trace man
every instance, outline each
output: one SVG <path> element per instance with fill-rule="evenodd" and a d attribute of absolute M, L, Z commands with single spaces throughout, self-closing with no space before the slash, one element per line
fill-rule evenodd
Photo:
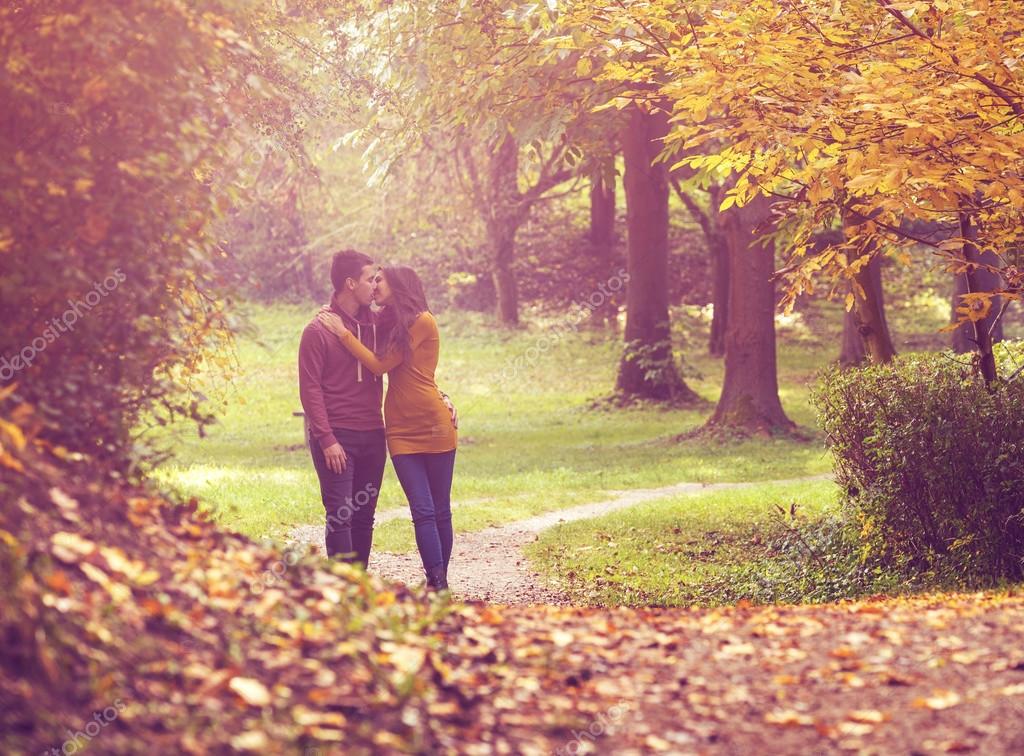
<path fill-rule="evenodd" d="M 332 333 L 315 319 L 303 329 L 298 353 L 300 398 L 309 427 L 309 445 L 318 477 L 326 516 L 326 549 L 329 556 L 356 562 L 366 567 L 371 549 L 375 511 L 386 458 L 386 442 L 381 408 L 382 381 L 361 365 Z M 366 346 L 374 351 L 385 342 L 376 315 L 370 311 L 377 268 L 369 256 L 354 250 L 345 250 L 334 254 L 331 267 L 331 279 L 334 290 L 329 307 Z"/>

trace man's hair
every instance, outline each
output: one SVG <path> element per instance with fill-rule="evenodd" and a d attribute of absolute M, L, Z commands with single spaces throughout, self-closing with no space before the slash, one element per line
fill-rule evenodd
<path fill-rule="evenodd" d="M 330 277 L 335 293 L 339 292 L 343 289 L 346 279 L 351 278 L 358 280 L 364 267 L 374 262 L 369 256 L 354 249 L 345 249 L 334 254 L 331 266 Z"/>

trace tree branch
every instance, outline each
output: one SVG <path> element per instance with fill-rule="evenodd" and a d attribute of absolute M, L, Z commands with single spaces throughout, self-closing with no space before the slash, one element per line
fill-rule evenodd
<path fill-rule="evenodd" d="M 696 222 L 700 225 L 705 236 L 709 241 L 712 237 L 713 233 L 712 222 L 708 213 L 705 213 L 695 201 L 687 194 L 682 189 L 679 181 L 675 176 L 671 176 L 670 179 L 672 186 L 677 196 L 688 210 Z"/>

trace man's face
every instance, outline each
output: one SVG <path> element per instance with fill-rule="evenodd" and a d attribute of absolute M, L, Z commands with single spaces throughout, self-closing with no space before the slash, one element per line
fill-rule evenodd
<path fill-rule="evenodd" d="M 374 288 L 374 281 L 376 274 L 377 266 L 372 263 L 363 267 L 358 280 L 352 279 L 355 283 L 352 293 L 357 302 L 362 306 L 368 306 L 372 303 Z"/>

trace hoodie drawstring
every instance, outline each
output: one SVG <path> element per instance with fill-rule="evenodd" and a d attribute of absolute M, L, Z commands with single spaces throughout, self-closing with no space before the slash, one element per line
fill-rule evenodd
<path fill-rule="evenodd" d="M 362 365 L 361 361 L 357 360 L 357 382 L 362 382 Z M 362 341 L 361 332 L 361 324 L 357 321 L 356 325 L 357 327 L 357 339 L 360 343 Z"/>

